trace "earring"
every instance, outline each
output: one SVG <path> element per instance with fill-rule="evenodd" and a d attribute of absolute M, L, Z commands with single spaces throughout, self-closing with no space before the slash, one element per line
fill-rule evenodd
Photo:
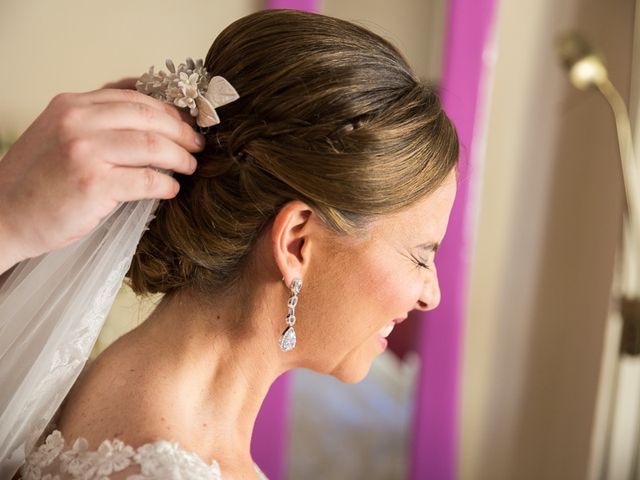
<path fill-rule="evenodd" d="M 296 345 L 296 335 L 294 327 L 296 321 L 295 312 L 295 308 L 297 304 L 299 291 L 303 283 L 301 278 L 295 278 L 292 282 L 290 287 L 291 291 L 291 295 L 288 300 L 287 304 L 288 308 L 288 313 L 286 317 L 287 328 L 284 331 L 280 338 L 279 343 L 280 347 L 283 352 L 291 351 Z"/>

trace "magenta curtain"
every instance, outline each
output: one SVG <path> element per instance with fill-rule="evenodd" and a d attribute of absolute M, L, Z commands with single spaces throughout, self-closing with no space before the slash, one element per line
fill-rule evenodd
<path fill-rule="evenodd" d="M 417 393 L 412 449 L 411 479 L 453 480 L 457 478 L 458 442 L 462 343 L 467 294 L 468 262 L 469 258 L 468 229 L 469 222 L 468 193 L 473 174 L 472 145 L 480 85 L 483 73 L 482 56 L 490 37 L 497 0 L 450 0 L 448 4 L 447 25 L 440 92 L 444 107 L 457 129 L 461 145 L 458 190 L 446 236 L 437 258 L 442 298 L 440 306 L 433 311 L 416 313 L 420 320 L 419 351 L 422 362 Z"/>

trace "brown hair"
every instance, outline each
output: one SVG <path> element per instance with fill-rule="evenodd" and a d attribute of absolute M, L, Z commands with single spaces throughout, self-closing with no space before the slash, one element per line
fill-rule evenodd
<path fill-rule="evenodd" d="M 128 274 L 132 288 L 138 294 L 169 292 L 189 286 L 203 293 L 223 290 L 240 280 L 243 263 L 261 232 L 285 203 L 296 198 L 308 204 L 335 234 L 358 235 L 376 217 L 402 209 L 439 187 L 458 161 L 458 141 L 455 129 L 447 117 L 433 88 L 421 82 L 395 47 L 381 37 L 353 23 L 322 15 L 290 10 L 265 10 L 243 17 L 225 28 L 212 44 L 205 61 L 206 70 L 229 80 L 241 97 L 217 110 L 222 121 L 207 134 L 207 147 L 198 155 L 198 168 L 193 176 L 175 175 L 182 187 L 176 198 L 160 202 L 156 216 L 140 241 Z"/>

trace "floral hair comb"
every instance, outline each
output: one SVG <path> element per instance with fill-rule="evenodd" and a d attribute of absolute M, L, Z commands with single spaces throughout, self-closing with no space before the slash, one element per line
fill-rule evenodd
<path fill-rule="evenodd" d="M 167 59 L 165 63 L 169 73 L 162 71 L 155 73 L 153 66 L 137 80 L 136 85 L 137 90 L 154 98 L 181 108 L 188 108 L 191 116 L 196 117 L 197 126 L 206 131 L 210 127 L 221 122 L 215 109 L 238 99 L 240 95 L 227 80 L 220 76 L 210 77 L 201 59 L 194 62 L 192 58 L 187 58 L 185 63 L 181 63 L 177 69 L 171 60 Z"/>

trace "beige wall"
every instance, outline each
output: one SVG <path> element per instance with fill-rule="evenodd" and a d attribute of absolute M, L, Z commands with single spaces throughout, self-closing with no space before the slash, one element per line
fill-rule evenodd
<path fill-rule="evenodd" d="M 0 77 L 0 104 L 2 108 L 0 119 L 0 130 L 23 130 L 46 105 L 55 94 L 64 91 L 84 91 L 94 89 L 109 81 L 123 77 L 140 75 L 152 64 L 163 66 L 165 58 L 171 58 L 178 62 L 188 57 L 203 58 L 216 35 L 230 22 L 259 8 L 263 3 L 258 0 L 191 0 L 187 1 L 171 0 L 156 1 L 150 0 L 96 2 L 73 0 L 34 0 L 30 1 L 2 0 L 0 4 L 0 57 L 3 73 Z"/>
<path fill-rule="evenodd" d="M 626 96 L 629 85 L 629 64 L 633 18 L 633 0 L 606 2 L 587 0 L 521 2 L 508 0 L 500 1 L 495 69 L 489 106 L 483 184 L 478 196 L 480 208 L 467 323 L 464 371 L 461 462 L 461 478 L 496 480 L 586 479 L 587 473 L 615 250 L 618 244 L 621 221 L 622 195 L 618 153 L 612 116 L 603 98 L 594 92 L 582 93 L 572 88 L 558 65 L 553 44 L 555 36 L 569 27 L 579 28 L 604 51 L 613 80 Z"/>
<path fill-rule="evenodd" d="M 408 0 L 392 2 L 385 0 L 323 0 L 323 13 L 357 23 L 377 33 L 394 43 L 407 58 L 411 65 L 421 78 L 429 80 L 438 81 L 441 76 L 441 68 L 446 4 L 446 0 Z"/>

